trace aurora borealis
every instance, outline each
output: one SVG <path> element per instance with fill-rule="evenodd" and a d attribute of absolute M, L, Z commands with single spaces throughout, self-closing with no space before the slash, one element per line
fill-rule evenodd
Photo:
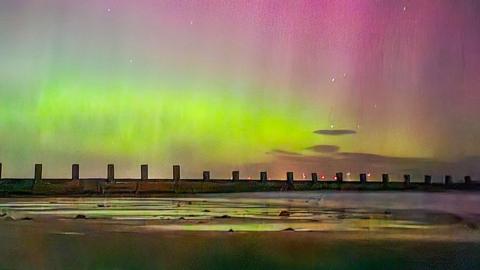
<path fill-rule="evenodd" d="M 0 1 L 0 158 L 7 176 L 30 176 L 35 162 L 44 163 L 46 176 L 69 175 L 70 163 L 80 163 L 82 176 L 104 175 L 106 163 L 116 163 L 119 176 L 138 176 L 140 163 L 150 163 L 152 175 L 170 175 L 172 164 L 181 163 L 186 175 L 200 175 L 202 170 L 210 169 L 213 175 L 228 176 L 231 170 L 240 169 L 243 177 L 247 175 L 257 176 L 259 170 L 267 169 L 272 177 L 283 176 L 286 170 L 295 170 L 297 176 L 314 171 L 330 176 L 336 171 L 383 173 L 444 173 L 480 175 L 480 2 L 472 0 L 359 1 L 184 1 L 128 0 L 43 1 Z"/>

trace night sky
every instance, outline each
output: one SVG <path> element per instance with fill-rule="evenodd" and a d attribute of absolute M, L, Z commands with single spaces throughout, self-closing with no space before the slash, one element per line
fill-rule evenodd
<path fill-rule="evenodd" d="M 116 163 L 119 176 L 138 176 L 140 163 L 150 163 L 152 176 L 170 176 L 172 164 L 181 164 L 186 176 L 200 176 L 202 170 L 212 170 L 212 177 L 228 177 L 231 170 L 241 170 L 241 177 L 258 177 L 259 170 L 269 170 L 271 177 L 284 177 L 284 171 L 295 170 L 297 179 L 314 172 L 330 177 L 338 170 L 356 175 L 360 172 L 370 172 L 374 178 L 385 172 L 396 174 L 410 173 L 414 175 L 451 173 L 458 178 L 465 174 L 480 175 L 480 0 L 375 1 L 360 0 L 342 1 L 191 1 L 129 0 L 35 1 L 0 1 L 0 160 L 4 167 L 4 176 L 31 176 L 34 162 L 44 163 L 46 176 L 68 176 L 71 163 L 81 163 L 81 176 L 104 176 L 106 163 Z"/>

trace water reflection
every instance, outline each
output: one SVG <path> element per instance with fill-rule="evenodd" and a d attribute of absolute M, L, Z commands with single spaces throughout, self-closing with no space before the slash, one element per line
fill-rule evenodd
<path fill-rule="evenodd" d="M 391 269 L 427 268 L 440 265 L 447 268 L 470 269 L 479 268 L 480 238 L 478 227 L 480 218 L 479 197 L 476 193 L 429 193 L 387 192 L 383 193 L 305 192 L 287 193 L 249 193 L 156 198 L 5 198 L 0 200 L 0 267 L 8 269 L 236 269 L 298 269 L 339 268 L 383 268 L 388 264 Z"/>

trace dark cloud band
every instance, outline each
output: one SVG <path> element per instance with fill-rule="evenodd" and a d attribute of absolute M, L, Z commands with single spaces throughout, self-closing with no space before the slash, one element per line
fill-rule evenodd
<path fill-rule="evenodd" d="M 339 151 L 340 147 L 335 145 L 316 145 L 306 148 L 307 149 L 315 152 L 324 153 L 334 153 Z"/>
<path fill-rule="evenodd" d="M 332 130 L 318 130 L 314 131 L 314 133 L 322 135 L 338 136 L 339 135 L 347 135 L 356 134 L 356 130 L 340 129 L 335 130 L 331 129 Z"/>

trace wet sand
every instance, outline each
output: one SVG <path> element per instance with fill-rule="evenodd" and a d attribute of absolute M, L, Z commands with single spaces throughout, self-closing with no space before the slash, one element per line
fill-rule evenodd
<path fill-rule="evenodd" d="M 182 197 L 146 198 L 10 198 L 0 199 L 1 218 L 0 223 L 0 269 L 7 269 L 246 269 L 305 269 L 332 268 L 423 269 L 432 267 L 447 269 L 472 269 L 480 267 L 480 194 L 465 192 L 422 193 L 416 192 L 290 192 L 286 193 L 253 193 L 202 195 Z"/>

